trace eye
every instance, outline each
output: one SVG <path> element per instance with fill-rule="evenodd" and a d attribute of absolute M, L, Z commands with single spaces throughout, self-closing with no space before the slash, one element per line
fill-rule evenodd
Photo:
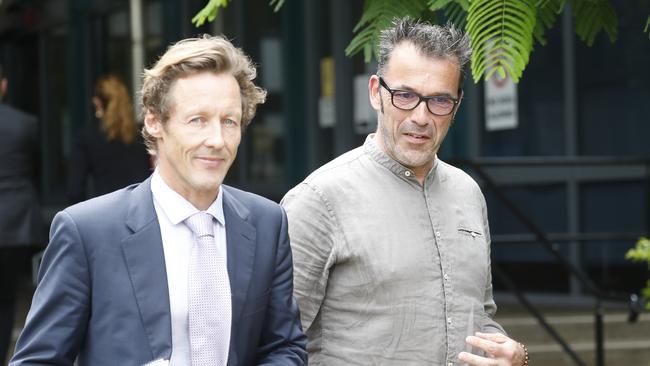
<path fill-rule="evenodd" d="M 412 100 L 417 98 L 416 94 L 411 92 L 405 91 L 396 91 L 393 96 L 395 98 L 399 98 L 397 99 L 408 101 L 408 100 Z"/>
<path fill-rule="evenodd" d="M 233 119 L 227 118 L 228 119 L 224 119 L 222 123 L 227 127 L 233 127 L 238 126 L 238 122 L 237 121 Z"/>
<path fill-rule="evenodd" d="M 431 100 L 432 102 L 438 105 L 446 106 L 451 105 L 455 104 L 454 103 L 453 99 L 443 96 L 435 96 L 431 98 Z"/>
<path fill-rule="evenodd" d="M 188 124 L 195 125 L 200 125 L 204 123 L 204 119 L 202 117 L 198 116 L 196 117 L 192 117 L 188 122 Z"/>

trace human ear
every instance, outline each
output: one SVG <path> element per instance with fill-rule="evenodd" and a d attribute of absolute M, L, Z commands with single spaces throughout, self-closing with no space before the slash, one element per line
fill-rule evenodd
<path fill-rule="evenodd" d="M 151 111 L 147 110 L 144 117 L 144 122 L 145 128 L 148 134 L 156 138 L 160 138 L 162 135 L 162 125 L 158 118 L 154 115 Z"/>
<path fill-rule="evenodd" d="M 379 112 L 382 108 L 381 96 L 379 89 L 380 89 L 379 78 L 377 75 L 372 75 L 369 80 L 368 87 L 369 95 L 369 99 L 373 109 Z"/>

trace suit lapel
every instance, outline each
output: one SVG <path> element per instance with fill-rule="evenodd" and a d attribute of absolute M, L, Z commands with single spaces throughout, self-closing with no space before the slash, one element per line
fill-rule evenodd
<path fill-rule="evenodd" d="M 133 233 L 122 241 L 122 248 L 143 325 L 148 338 L 152 354 L 152 359 L 164 358 L 170 359 L 172 348 L 171 321 L 168 286 L 164 254 L 160 229 L 155 210 L 150 185 L 151 177 L 133 190 L 128 213 L 126 219 L 126 224 Z"/>
<path fill-rule="evenodd" d="M 238 200 L 234 196 L 228 187 L 222 186 L 224 209 L 224 214 L 226 225 L 227 264 L 232 294 L 232 325 L 234 331 L 242 314 L 253 270 L 255 256 L 256 230 L 254 226 L 248 221 L 250 213 L 246 207 Z"/>

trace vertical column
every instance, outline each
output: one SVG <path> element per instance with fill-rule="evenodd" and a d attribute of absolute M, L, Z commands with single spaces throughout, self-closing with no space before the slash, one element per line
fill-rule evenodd
<path fill-rule="evenodd" d="M 243 138 L 239 147 L 236 163 L 238 169 L 231 169 L 231 174 L 233 181 L 237 181 L 240 186 L 245 187 L 250 184 L 249 179 L 248 169 L 250 162 L 249 146 L 251 143 L 250 135 L 245 138 Z M 246 26 L 250 24 L 245 13 L 245 6 L 248 0 L 236 0 L 229 5 L 233 7 L 233 12 L 235 20 L 234 35 L 232 41 L 235 46 L 243 48 L 245 51 L 246 37 Z M 224 9 L 220 9 L 219 13 L 223 13 Z M 255 81 L 259 84 L 259 79 Z"/>
<path fill-rule="evenodd" d="M 351 38 L 352 32 L 351 5 L 349 0 L 331 0 L 331 10 L 332 48 L 335 66 L 335 122 L 334 133 L 335 155 L 339 155 L 351 149 L 353 145 L 353 78 L 352 61 L 345 54 L 345 50 Z"/>
<path fill-rule="evenodd" d="M 142 0 L 130 0 L 130 22 L 131 34 L 132 74 L 131 86 L 133 93 L 136 116 L 139 116 L 141 111 L 141 107 L 137 100 L 137 96 L 138 92 L 141 88 L 142 82 L 142 77 L 141 77 L 144 67 L 144 38 Z"/>
<path fill-rule="evenodd" d="M 69 29 L 66 54 L 67 54 L 67 60 L 66 65 L 76 72 L 70 72 L 66 73 L 67 97 L 67 104 L 69 109 L 70 125 L 68 129 L 64 127 L 64 131 L 74 131 L 83 126 L 90 113 L 91 104 L 85 99 L 89 94 L 88 89 L 92 82 L 88 74 L 88 61 L 89 48 L 87 47 L 87 39 L 89 31 L 88 22 L 88 16 L 90 3 L 84 0 L 70 0 L 68 9 Z"/>
<path fill-rule="evenodd" d="M 577 126 L 576 73 L 575 70 L 575 40 L 573 23 L 570 5 L 567 5 L 562 15 L 563 72 L 564 121 L 565 125 L 565 141 L 567 158 L 573 158 L 577 156 L 577 140 L 576 136 Z M 567 206 L 568 228 L 569 235 L 575 235 L 580 232 L 579 191 L 579 182 L 574 178 L 568 178 L 566 183 L 567 187 Z M 569 247 L 569 260 L 580 268 L 581 257 L 580 241 L 573 241 L 568 243 Z M 578 297 L 581 291 L 577 278 L 571 277 L 569 281 L 569 291 L 571 297 Z"/>
<path fill-rule="evenodd" d="M 471 71 L 468 70 L 468 74 L 465 83 L 463 100 L 461 108 L 465 108 L 464 115 L 464 122 L 466 125 L 466 142 L 467 147 L 464 151 L 464 157 L 471 159 L 475 159 L 481 156 L 481 149 L 482 115 L 482 103 L 481 84 L 474 83 L 472 78 Z"/>
<path fill-rule="evenodd" d="M 303 16 L 305 20 L 303 23 L 303 33 L 304 31 L 303 45 L 305 66 L 304 73 L 305 120 L 307 137 L 307 144 L 305 153 L 307 153 L 307 173 L 317 168 L 319 159 L 318 155 L 320 145 L 320 141 L 318 137 L 318 106 L 320 79 L 320 71 L 319 67 L 320 61 L 320 28 L 321 30 L 320 18 L 318 14 L 318 8 L 322 4 L 314 1 L 306 1 L 303 7 Z"/>
<path fill-rule="evenodd" d="M 285 2 L 282 10 L 283 60 L 285 89 L 282 96 L 286 135 L 285 151 L 286 155 L 286 171 L 285 182 L 291 187 L 303 177 L 307 169 L 307 135 L 308 125 L 314 121 L 308 121 L 305 105 L 307 101 L 305 90 L 310 87 L 305 83 L 305 54 L 310 47 L 304 48 L 298 45 L 306 45 L 305 29 L 312 26 L 302 18 L 306 12 L 305 7 L 312 7 L 311 1 L 294 0 Z"/>

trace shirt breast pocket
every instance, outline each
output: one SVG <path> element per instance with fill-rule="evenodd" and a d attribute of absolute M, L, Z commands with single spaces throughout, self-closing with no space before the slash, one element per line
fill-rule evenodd
<path fill-rule="evenodd" d="M 472 292 L 476 291 L 476 295 L 482 296 L 488 279 L 489 263 L 490 263 L 488 245 L 486 236 L 482 231 L 472 227 L 463 225 L 464 226 L 458 226 L 454 245 L 453 254 L 456 272 L 455 276 L 461 283 L 461 287 Z"/>
<path fill-rule="evenodd" d="M 470 236 L 474 239 L 483 237 L 483 233 L 479 231 L 463 227 L 459 227 L 458 230 L 458 232 L 462 235 Z"/>

